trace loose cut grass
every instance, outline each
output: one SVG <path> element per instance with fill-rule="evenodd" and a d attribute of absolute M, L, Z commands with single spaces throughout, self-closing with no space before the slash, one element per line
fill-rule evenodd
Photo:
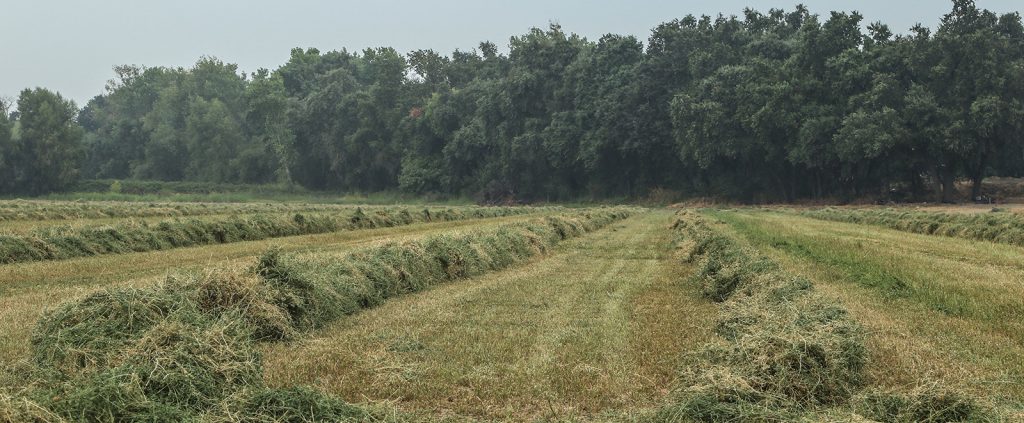
<path fill-rule="evenodd" d="M 61 226 L 38 229 L 29 234 L 14 234 L 0 235 L 0 264 L 45 260 L 53 260 L 100 255 L 162 250 L 201 245 L 221 244 L 298 235 L 323 233 L 346 230 L 401 226 L 416 222 L 451 221 L 472 218 L 489 218 L 524 214 L 536 211 L 530 208 L 484 208 L 475 207 L 432 210 L 426 209 L 421 212 L 411 212 L 405 209 L 378 209 L 367 212 L 358 207 L 353 211 L 330 214 L 259 215 L 241 216 L 210 220 L 192 218 L 166 220 L 155 223 L 129 220 L 115 225 L 91 226 L 76 228 Z"/>
<path fill-rule="evenodd" d="M 864 394 L 858 400 L 856 406 L 857 411 L 867 417 L 878 421 L 900 423 L 992 422 L 1001 420 L 988 409 L 979 405 L 977 400 L 957 391 L 932 385 L 926 385 L 909 392 L 896 392 L 875 390 Z"/>
<path fill-rule="evenodd" d="M 687 258 L 698 262 L 694 279 L 702 286 L 705 297 L 723 304 L 716 330 L 725 342 L 713 344 L 687 359 L 687 364 L 680 375 L 679 388 L 670 404 L 661 411 L 658 419 L 666 421 L 696 420 L 701 421 L 786 421 L 814 407 L 842 405 L 862 386 L 866 355 L 861 327 L 842 308 L 816 293 L 808 281 L 782 274 L 775 263 L 713 230 L 704 219 L 690 212 L 684 212 L 673 228 L 689 241 L 684 244 L 690 250 Z"/>
<path fill-rule="evenodd" d="M 902 399 L 908 409 L 888 414 L 905 416 L 926 413 L 944 416 L 942 401 L 926 400 L 934 391 L 968 405 L 972 413 L 962 421 L 1004 421 L 1021 400 L 1019 385 L 1021 369 L 1017 362 L 1019 332 L 1008 328 L 1018 324 L 1007 302 L 1019 301 L 1019 297 L 1011 293 L 1019 288 L 1011 275 L 1020 273 L 1019 252 L 1012 246 L 903 234 L 887 229 L 818 221 L 789 214 L 741 211 L 709 213 L 727 225 L 719 225 L 720 231 L 759 248 L 789 272 L 813 279 L 820 290 L 843 300 L 850 312 L 870 331 L 866 340 L 870 362 L 866 369 L 867 392 L 856 395 L 851 404 L 856 410 L 868 395 Z M 956 298 L 969 292 L 972 297 L 990 289 L 1001 291 L 1001 295 L 972 299 L 980 305 L 987 304 L 985 313 L 965 312 L 956 317 L 949 315 L 949 307 L 933 307 L 933 299 L 945 303 L 966 304 Z M 894 295 L 886 281 L 894 278 L 906 283 L 905 295 Z M 915 421 L 912 417 L 871 417 L 886 421 Z M 983 315 L 1001 315 L 990 320 Z"/>
<path fill-rule="evenodd" d="M 441 283 L 502 269 L 524 260 L 544 253 L 557 242 L 597 229 L 630 215 L 624 211 L 589 213 L 570 217 L 555 216 L 528 223 L 502 225 L 496 229 L 453 236 L 443 235 L 405 244 L 389 244 L 341 257 L 328 254 L 310 254 L 283 256 L 272 251 L 261 258 L 256 271 L 275 288 L 277 306 L 287 311 L 294 325 L 302 330 L 317 328 L 341 315 L 350 314 L 360 309 L 378 305 L 389 298 L 423 290 Z"/>
<path fill-rule="evenodd" d="M 801 216 L 824 220 L 881 226 L 902 231 L 930 235 L 936 235 L 1024 246 L 1024 215 L 1003 211 L 997 208 L 988 213 L 949 213 L 893 209 L 849 209 L 825 208 L 799 212 Z"/>
<path fill-rule="evenodd" d="M 265 359 L 268 385 L 280 387 L 308 384 L 349 401 L 384 404 L 427 421 L 639 421 L 644 412 L 660 403 L 674 380 L 680 352 L 697 348 L 712 338 L 716 305 L 702 300 L 696 288 L 679 282 L 691 269 L 673 262 L 673 235 L 663 229 L 674 219 L 670 211 L 658 210 L 640 215 L 588 236 L 557 244 L 544 258 L 501 272 L 489 272 L 468 280 L 400 298 L 329 325 L 308 339 L 267 345 Z"/>
<path fill-rule="evenodd" d="M 286 339 L 361 308 L 374 306 L 385 299 L 470 275 L 473 268 L 481 272 L 502 268 L 540 254 L 559 241 L 603 226 L 628 216 L 629 211 L 611 210 L 552 217 L 475 232 L 448 242 L 436 239 L 400 244 L 390 244 L 339 257 L 303 263 L 273 252 L 264 255 L 252 272 L 236 273 L 212 272 L 169 279 L 166 283 L 146 289 L 111 289 L 65 305 L 43 317 L 32 336 L 32 388 L 22 397 L 3 400 L 3 413 L 23 415 L 26 404 L 38 404 L 47 411 L 75 421 L 183 421 L 205 416 L 212 421 L 234 420 L 259 421 L 339 419 L 350 414 L 351 408 L 317 393 L 301 390 L 265 390 L 262 385 L 262 366 L 257 341 Z M 468 251 L 480 252 L 471 258 L 461 256 Z"/>
<path fill-rule="evenodd" d="M 271 248 L 279 248 L 283 252 L 321 251 L 339 254 L 389 241 L 402 241 L 442 234 L 449 231 L 472 228 L 483 228 L 503 223 L 521 222 L 538 218 L 525 215 L 508 217 L 414 224 L 403 226 L 281 238 L 276 239 L 121 255 L 110 255 L 58 261 L 47 261 L 0 266 L 0 317 L 0 369 L 30 355 L 29 342 L 33 326 L 45 311 L 67 301 L 77 300 L 109 287 L 133 287 L 142 288 L 155 285 L 166 279 L 169 274 L 202 272 L 214 268 L 242 269 L 252 266 L 254 258 Z"/>
<path fill-rule="evenodd" d="M 298 213 L 323 213 L 351 211 L 357 206 L 323 204 L 275 202 L 245 203 L 160 202 L 88 201 L 20 200 L 0 200 L 0 222 L 33 221 L 60 221 L 102 219 L 191 217 L 213 215 L 293 214 Z"/>
<path fill-rule="evenodd" d="M 844 306 L 816 292 L 809 280 L 789 274 L 776 262 L 717 230 L 705 219 L 686 212 L 675 227 L 689 239 L 681 245 L 690 249 L 690 258 L 700 261 L 695 279 L 703 286 L 706 298 L 722 302 L 722 313 L 715 330 L 724 340 L 688 358 L 673 402 L 662 410 L 658 418 L 665 421 L 783 421 L 832 419 L 837 410 L 854 410 L 856 419 L 876 419 L 880 421 L 988 421 L 993 415 L 989 406 L 975 397 L 947 387 L 912 391 L 882 391 L 872 388 L 865 390 L 869 354 L 864 331 Z"/>

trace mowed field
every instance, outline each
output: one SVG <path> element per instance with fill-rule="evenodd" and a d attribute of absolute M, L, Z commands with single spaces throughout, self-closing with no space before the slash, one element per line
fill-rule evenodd
<path fill-rule="evenodd" d="M 156 229 L 165 219 L 246 222 L 256 214 L 296 224 L 295 214 L 333 219 L 329 230 L 248 240 L 223 239 L 150 251 L 110 250 L 67 258 L 42 258 L 0 266 L 0 421 L 667 421 L 1024 421 L 1024 249 L 1009 238 L 986 234 L 1016 228 L 1016 212 L 985 223 L 948 217 L 954 210 L 923 210 L 945 229 L 918 230 L 881 210 L 881 217 L 818 215 L 791 209 L 684 210 L 624 208 L 436 208 L 434 214 L 417 214 L 425 207 L 355 208 L 348 206 L 154 204 L 145 209 L 129 204 L 21 203 L 0 205 L 0 234 L 19 239 L 47 233 L 50 225 L 64 225 L 63 233 L 89 233 L 90 228 L 136 219 Z"/>
<path fill-rule="evenodd" d="M 782 212 L 737 210 L 711 212 L 721 230 L 776 260 L 788 271 L 814 281 L 816 288 L 842 302 L 868 331 L 867 344 L 870 358 L 867 370 L 871 384 L 888 389 L 907 389 L 926 383 L 940 384 L 1017 410 L 1016 418 L 1020 419 L 1024 398 L 1024 249 L 1017 246 L 938 235 L 924 235 L 874 226 L 817 220 Z"/>

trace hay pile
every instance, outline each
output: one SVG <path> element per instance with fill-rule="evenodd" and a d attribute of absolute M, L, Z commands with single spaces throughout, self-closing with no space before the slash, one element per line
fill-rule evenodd
<path fill-rule="evenodd" d="M 9 423 L 64 423 L 68 421 L 47 408 L 28 398 L 0 392 L 0 422 Z"/>
<path fill-rule="evenodd" d="M 323 233 L 345 230 L 391 227 L 429 221 L 451 221 L 472 218 L 487 218 L 518 215 L 535 212 L 539 209 L 519 207 L 494 208 L 469 207 L 462 209 L 438 209 L 425 214 L 413 213 L 406 209 L 381 208 L 366 212 L 359 208 L 341 213 L 327 214 L 298 213 L 291 215 L 266 215 L 260 214 L 237 216 L 220 219 L 172 218 L 154 224 L 135 219 L 116 224 L 78 228 L 63 225 L 39 229 L 29 234 L 14 234 L 0 235 L 0 264 L 160 250 L 192 246 L 228 243 L 298 235 Z"/>
<path fill-rule="evenodd" d="M 439 235 L 412 242 L 391 243 L 344 255 L 283 255 L 274 251 L 264 254 L 253 269 L 244 272 L 212 271 L 173 277 L 159 285 L 143 289 L 129 288 L 110 289 L 64 305 L 41 318 L 31 337 L 32 357 L 24 378 L 31 380 L 22 394 L 0 396 L 0 421 L 61 421 L 145 421 L 149 422 L 206 421 L 338 421 L 359 419 L 363 411 L 309 389 L 269 389 L 264 386 L 258 342 L 288 339 L 366 307 L 372 307 L 389 298 L 425 289 L 431 286 L 501 269 L 541 254 L 560 241 L 604 226 L 629 215 L 628 211 L 608 210 L 545 218 L 452 235 Z"/>
<path fill-rule="evenodd" d="M 977 406 L 963 404 L 947 397 L 883 395 L 856 397 L 864 384 L 867 355 L 862 328 L 841 305 L 815 292 L 808 280 L 786 274 L 772 261 L 718 233 L 702 218 L 690 212 L 683 212 L 673 227 L 681 236 L 688 251 L 686 259 L 696 263 L 695 278 L 706 298 L 721 303 L 721 314 L 714 329 L 722 339 L 688 358 L 670 402 L 657 416 L 660 421 L 752 421 L 781 422 L 807 419 L 814 411 L 857 403 L 865 416 L 887 422 L 940 420 L 916 420 L 927 416 L 946 418 L 950 421 L 966 421 L 979 415 Z"/>

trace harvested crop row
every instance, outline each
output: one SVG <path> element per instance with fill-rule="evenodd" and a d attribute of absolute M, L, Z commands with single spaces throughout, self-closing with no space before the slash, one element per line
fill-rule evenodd
<path fill-rule="evenodd" d="M 297 203 L 200 203 L 174 202 L 151 202 L 139 203 L 115 201 L 102 202 L 54 201 L 10 200 L 0 202 L 0 222 L 34 220 L 65 220 L 144 217 L 176 217 L 199 216 L 218 214 L 296 213 L 328 212 L 351 210 L 356 206 L 321 204 Z"/>
<path fill-rule="evenodd" d="M 799 212 L 801 216 L 822 220 L 881 226 L 896 230 L 921 234 L 936 235 L 1024 246 L 1024 216 L 1014 213 L 1000 212 L 969 214 L 962 214 L 886 209 L 847 209 L 825 208 Z"/>
<path fill-rule="evenodd" d="M 398 226 L 421 222 L 450 221 L 474 218 L 489 218 L 525 214 L 538 210 L 530 208 L 472 208 L 410 210 L 406 209 L 376 209 L 365 213 L 360 207 L 343 213 L 315 214 L 233 216 L 229 218 L 213 220 L 193 219 L 174 219 L 153 223 L 132 220 L 121 224 L 79 228 L 56 228 L 42 229 L 26 235 L 0 235 L 0 264 L 62 259 L 109 254 L 118 254 L 257 240 L 289 236 L 314 234 L 348 230 Z"/>
<path fill-rule="evenodd" d="M 630 215 L 627 211 L 611 210 L 537 219 L 454 235 L 438 235 L 410 242 L 388 244 L 345 255 L 285 255 L 267 252 L 253 269 L 244 273 L 216 271 L 171 278 L 163 285 L 146 289 L 111 289 L 63 306 L 43 317 L 33 333 L 31 359 L 15 377 L 33 382 L 14 395 L 0 393 L 0 415 L 57 415 L 70 421 L 336 421 L 366 417 L 366 411 L 305 388 L 271 389 L 263 386 L 262 365 L 257 343 L 290 338 L 395 296 L 514 265 L 546 252 L 558 242 L 599 228 Z"/>
<path fill-rule="evenodd" d="M 659 419 L 665 421 L 774 421 L 815 420 L 841 409 L 851 408 L 863 418 L 887 422 L 924 421 L 938 422 L 980 420 L 984 414 L 973 400 L 942 390 L 923 390 L 915 393 L 863 392 L 867 355 L 862 328 L 841 305 L 815 292 L 810 281 L 787 274 L 773 261 L 719 233 L 698 215 L 685 211 L 673 227 L 679 232 L 689 261 L 696 263 L 695 280 L 699 282 L 705 298 L 721 303 L 721 314 L 714 329 L 723 340 L 689 357 L 669 405 L 661 410 Z"/>

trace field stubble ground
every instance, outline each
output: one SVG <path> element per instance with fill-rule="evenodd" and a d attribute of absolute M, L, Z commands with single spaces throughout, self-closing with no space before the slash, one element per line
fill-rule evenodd
<path fill-rule="evenodd" d="M 504 222 L 513 222 L 536 218 L 536 214 L 519 216 L 433 223 L 424 223 L 395 227 L 299 236 L 128 254 L 88 257 L 66 260 L 0 265 L 0 361 L 0 365 L 5 365 L 26 355 L 29 347 L 27 340 L 34 324 L 44 311 L 61 303 L 74 300 L 104 288 L 118 286 L 148 286 L 161 280 L 173 273 L 215 267 L 244 267 L 253 265 L 256 256 L 274 246 L 286 252 L 316 251 L 344 251 L 386 241 L 396 241 L 459 228 L 473 228 Z"/>
<path fill-rule="evenodd" d="M 714 306 L 701 300 L 694 290 L 683 284 L 685 272 L 672 257 L 671 215 L 665 211 L 640 215 L 589 236 L 558 245 L 552 256 L 528 265 L 398 299 L 339 322 L 299 343 L 269 345 L 265 361 L 268 384 L 278 386 L 309 384 L 349 401 L 393 404 L 402 411 L 457 418 L 511 419 L 519 422 L 534 419 L 598 419 L 655 406 L 667 392 L 675 376 L 680 353 L 704 343 L 711 335 Z"/>
<path fill-rule="evenodd" d="M 868 330 L 869 383 L 882 388 L 909 389 L 925 381 L 933 381 L 960 389 L 1007 408 L 1008 415 L 1024 418 L 1024 334 L 1020 315 L 1024 307 L 1024 250 L 1018 247 L 987 242 L 906 233 L 884 228 L 844 223 L 820 221 L 781 213 L 742 211 L 711 213 L 722 221 L 720 229 L 738 235 L 776 260 L 791 272 L 811 278 L 822 292 L 840 299 Z"/>
<path fill-rule="evenodd" d="M 426 419 L 585 420 L 638 420 L 660 406 L 677 381 L 682 356 L 713 341 L 717 305 L 700 297 L 699 289 L 689 277 L 692 270 L 675 251 L 671 212 L 656 211 L 635 216 L 587 236 L 562 242 L 547 255 L 523 265 L 400 297 L 337 321 L 294 342 L 263 344 L 266 384 L 276 387 L 308 385 L 347 400 Z M 816 220 L 784 213 L 744 210 L 737 212 L 710 212 L 715 228 L 767 254 L 788 272 L 809 278 L 824 295 L 839 299 L 867 330 L 868 386 L 906 391 L 929 381 L 958 388 L 1005 408 L 1010 416 L 1024 417 L 1024 327 L 1019 316 L 1024 307 L 1024 250 L 1015 246 L 900 232 L 879 227 Z M 286 252 L 342 252 L 387 241 L 400 241 L 436 233 L 457 234 L 481 227 L 536 218 L 538 214 L 309 235 L 141 253 L 0 266 L 0 366 L 27 356 L 30 329 L 44 310 L 109 286 L 148 286 L 175 272 L 215 267 L 241 269 L 252 265 L 253 257 L 274 245 Z"/>

